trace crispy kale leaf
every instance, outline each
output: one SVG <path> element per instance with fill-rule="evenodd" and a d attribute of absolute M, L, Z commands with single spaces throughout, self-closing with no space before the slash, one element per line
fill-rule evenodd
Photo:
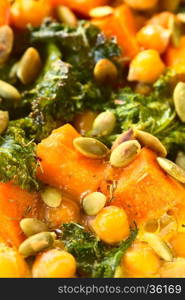
<path fill-rule="evenodd" d="M 3 136 L 0 136 L 0 181 L 3 182 L 12 181 L 16 184 L 20 186 L 21 188 L 30 190 L 34 189 L 38 189 L 39 185 L 36 179 L 36 172 L 37 162 L 35 154 L 35 145 L 32 141 L 28 141 L 25 137 L 24 131 L 18 127 L 10 126 L 7 131 Z"/>
<path fill-rule="evenodd" d="M 62 61 L 60 57 L 61 55 L 58 47 L 54 44 L 47 44 L 48 57 L 46 63 L 46 64 L 40 77 L 33 88 L 30 90 L 25 92 L 23 96 L 24 98 L 23 102 L 25 106 L 30 105 L 30 113 L 27 119 L 17 121 L 25 131 L 29 125 L 32 125 L 30 132 L 32 131 L 30 138 L 35 138 L 36 142 L 47 136 L 51 131 L 53 129 L 65 122 L 70 122 L 76 113 L 92 106 L 96 110 L 102 107 L 101 103 L 106 101 L 105 95 L 107 93 L 97 86 L 94 82 L 89 80 L 85 83 L 81 83 L 79 79 L 78 73 L 74 67 L 70 64 Z M 34 134 L 33 128 L 36 130 Z"/>
<path fill-rule="evenodd" d="M 95 63 L 100 59 L 107 58 L 115 61 L 116 57 L 120 56 L 121 52 L 119 48 L 115 39 L 107 39 L 103 33 L 95 26 L 88 22 L 83 21 L 79 22 L 77 28 L 72 28 L 66 25 L 60 24 L 49 19 L 48 19 L 40 27 L 36 28 L 31 28 L 30 33 L 30 39 L 32 43 L 42 46 L 46 44 L 50 41 L 57 44 L 60 49 L 62 53 L 62 60 L 72 65 L 76 72 L 78 81 L 82 83 L 86 84 L 90 81 L 93 82 L 93 71 Z M 106 91 L 108 87 L 109 93 L 111 89 L 107 85 L 106 89 L 102 87 L 96 85 L 96 88 Z"/>
<path fill-rule="evenodd" d="M 40 28 L 31 28 L 31 41 L 45 47 L 43 52 L 47 53 L 45 65 L 41 74 L 36 83 L 31 90 L 26 91 L 23 95 L 23 107 L 29 107 L 30 114 L 26 118 L 14 122 L 14 125 L 20 126 L 28 133 L 32 134 L 27 136 L 34 139 L 38 142 L 43 138 L 49 135 L 52 130 L 66 122 L 70 122 L 76 113 L 89 109 L 97 111 L 101 111 L 103 106 L 110 98 L 112 90 L 111 86 L 107 87 L 98 85 L 93 78 L 93 69 L 97 60 L 105 57 L 112 58 L 120 54 L 119 48 L 114 40 L 106 39 L 104 35 L 94 26 L 86 22 L 79 23 L 78 27 L 74 29 L 64 25 L 48 20 Z"/>
<path fill-rule="evenodd" d="M 112 101 L 105 105 L 104 110 L 111 110 L 114 112 L 117 119 L 117 125 L 113 133 L 103 139 L 107 144 L 111 144 L 117 136 L 117 134 L 130 128 L 137 128 L 141 130 L 147 131 L 159 138 L 166 147 L 169 153 L 170 158 L 174 158 L 178 149 L 185 151 L 185 127 L 176 114 L 172 98 L 174 86 L 179 79 L 173 72 L 168 72 L 168 73 L 160 77 L 158 81 L 154 85 L 153 90 L 150 95 L 146 96 L 136 93 L 129 87 L 121 89 L 116 93 L 113 93 L 112 97 Z"/>
<path fill-rule="evenodd" d="M 95 63 L 99 58 L 107 57 L 111 58 L 120 54 L 119 49 L 115 41 L 106 39 L 99 31 L 96 27 L 87 24 L 83 22 L 77 28 L 73 29 L 51 21 L 48 21 L 38 28 L 32 29 L 31 34 L 31 39 L 43 54 L 44 67 L 39 77 L 33 85 L 27 87 L 21 86 L 22 95 L 22 99 L 15 108 L 14 103 L 3 102 L 0 98 L 0 108 L 10 111 L 10 120 L 7 132 L 0 137 L 1 164 L 0 167 L 0 180 L 5 182 L 11 181 L 26 189 L 37 189 L 39 184 L 36 179 L 36 171 L 37 161 L 35 153 L 35 146 L 34 142 L 39 142 L 50 134 L 51 131 L 66 122 L 70 122 L 76 113 L 89 108 L 96 110 L 102 110 L 102 103 L 106 103 L 110 98 L 112 88 L 100 86 L 93 80 L 93 75 L 92 71 Z M 0 70 L 0 78 L 8 81 L 11 64 L 2 67 Z"/>
<path fill-rule="evenodd" d="M 94 278 L 109 278 L 114 277 L 115 272 L 120 263 L 121 259 L 125 252 L 131 245 L 135 239 L 137 234 L 137 228 L 131 231 L 131 233 L 127 240 L 123 241 L 117 246 L 111 246 L 104 243 L 98 239 L 95 235 L 91 233 L 86 231 L 83 226 L 75 223 L 70 223 L 62 225 L 62 240 L 64 243 L 66 248 L 75 258 L 77 262 L 78 270 L 79 274 Z"/>

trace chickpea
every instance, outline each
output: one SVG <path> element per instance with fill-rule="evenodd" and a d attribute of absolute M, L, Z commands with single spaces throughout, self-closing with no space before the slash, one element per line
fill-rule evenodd
<path fill-rule="evenodd" d="M 75 276 L 76 268 L 76 262 L 73 256 L 69 253 L 63 250 L 59 249 L 52 249 L 38 255 L 35 260 L 33 265 L 32 272 L 33 278 L 71 278 Z"/>
<path fill-rule="evenodd" d="M 159 55 L 159 53 L 155 50 L 151 49 L 149 50 L 145 50 L 139 53 L 132 61 L 130 65 L 128 77 L 129 82 L 130 81 L 138 81 L 147 83 L 151 83 L 155 82 L 165 69 L 165 66 Z"/>
<path fill-rule="evenodd" d="M 100 239 L 109 244 L 112 244 L 117 243 L 126 238 L 129 234 L 129 225 L 127 216 L 124 210 L 115 206 L 109 206 L 104 208 L 100 211 L 100 212 L 91 223 L 92 228 Z"/>
<path fill-rule="evenodd" d="M 8 0 L 1 0 L 0 3 L 0 26 L 2 26 L 6 24 L 9 24 L 9 19 L 10 15 L 9 17 L 10 13 L 9 15 L 10 5 L 10 1 Z"/>
<path fill-rule="evenodd" d="M 137 34 L 137 39 L 140 45 L 144 47 L 146 49 L 153 49 L 159 52 L 160 54 L 165 52 L 170 40 L 170 31 L 166 29 L 159 25 L 146 25 L 148 26 L 144 26 Z"/>
<path fill-rule="evenodd" d="M 174 14 L 168 11 L 163 11 L 163 12 L 156 14 L 150 18 L 147 22 L 147 24 L 155 25 L 159 25 L 166 29 L 169 29 L 170 22 L 172 22 L 173 17 L 174 19 Z"/>
<path fill-rule="evenodd" d="M 185 259 L 185 233 L 183 232 L 178 232 L 171 238 L 170 243 L 175 256 L 178 257 L 184 257 Z"/>
<path fill-rule="evenodd" d="M 159 258 L 152 249 L 152 248 L 147 245 L 146 243 L 140 242 L 135 242 L 129 250 L 128 250 L 123 258 L 122 263 L 123 268 L 125 268 L 128 274 L 132 277 L 148 277 L 152 276 L 157 272 L 160 267 L 160 260 Z"/>
<path fill-rule="evenodd" d="M 29 277 L 30 273 L 28 266 L 23 258 L 16 250 L 5 245 L 6 244 L 1 243 L 0 246 L 0 278 L 19 278 L 24 277 L 22 278 Z"/>

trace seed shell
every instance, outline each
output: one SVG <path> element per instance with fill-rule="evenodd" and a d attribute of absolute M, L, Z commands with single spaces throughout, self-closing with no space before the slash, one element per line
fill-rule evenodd
<path fill-rule="evenodd" d="M 158 156 L 157 161 L 162 169 L 171 176 L 180 182 L 185 183 L 185 171 L 180 167 L 178 165 L 167 159 L 165 158 L 159 157 Z"/>
<path fill-rule="evenodd" d="M 99 159 L 103 158 L 108 155 L 109 149 L 103 143 L 98 140 L 93 138 L 83 137 L 79 137 L 74 139 L 73 144 L 76 150 L 86 157 L 95 159 Z"/>
<path fill-rule="evenodd" d="M 41 193 L 41 197 L 44 203 L 48 206 L 52 208 L 56 208 L 59 207 L 62 201 L 62 195 L 60 190 L 52 187 L 46 187 Z"/>
<path fill-rule="evenodd" d="M 20 225 L 21 228 L 25 235 L 28 237 L 38 233 L 47 231 L 48 229 L 47 225 L 43 222 L 35 218 L 25 218 L 21 220 Z"/>
<path fill-rule="evenodd" d="M 111 134 L 116 124 L 116 119 L 114 113 L 110 111 L 106 111 L 101 113 L 95 118 L 95 119 L 93 123 L 92 131 L 92 135 L 103 136 L 105 136 Z"/>
<path fill-rule="evenodd" d="M 19 246 L 19 253 L 25 257 L 28 257 L 37 254 L 37 253 L 46 249 L 50 247 L 54 244 L 54 240 L 56 236 L 54 233 L 48 232 L 43 232 L 36 234 L 29 237 Z"/>
<path fill-rule="evenodd" d="M 173 96 L 175 107 L 177 114 L 182 122 L 185 122 L 185 83 L 183 82 L 179 82 L 176 86 L 174 90 Z"/>
<path fill-rule="evenodd" d="M 4 81 L 0 80 L 0 97 L 4 98 L 5 99 L 9 99 L 15 101 L 19 101 L 21 99 L 21 95 L 17 89 L 15 87 L 8 83 Z"/>
<path fill-rule="evenodd" d="M 138 140 L 141 145 L 149 148 L 155 152 L 160 156 L 162 157 L 166 157 L 167 154 L 167 150 L 166 149 L 160 141 L 160 140 L 151 134 L 147 132 L 139 130 L 134 130 L 134 137 Z"/>
<path fill-rule="evenodd" d="M 129 140 L 131 141 L 127 141 L 121 144 L 112 151 L 110 158 L 110 162 L 112 166 L 117 167 L 124 167 L 126 166 L 133 161 L 141 149 L 141 147 L 138 141 L 134 140 Z"/>
<path fill-rule="evenodd" d="M 82 202 L 83 208 L 86 214 L 90 216 L 94 216 L 97 215 L 100 210 L 105 206 L 106 202 L 106 197 L 103 193 L 97 192 L 93 192 L 85 197 Z"/>

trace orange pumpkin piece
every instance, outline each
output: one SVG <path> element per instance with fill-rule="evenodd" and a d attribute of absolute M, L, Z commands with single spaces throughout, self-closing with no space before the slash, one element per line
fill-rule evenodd
<path fill-rule="evenodd" d="M 4 25 L 9 23 L 10 9 L 10 4 L 9 0 L 1 0 L 0 3 L 0 26 Z"/>
<path fill-rule="evenodd" d="M 88 16 L 90 10 L 98 6 L 102 6 L 108 4 L 109 2 L 109 0 L 50 0 L 51 2 L 54 6 L 61 5 L 65 5 L 67 6 L 76 12 L 81 14 L 85 16 Z"/>
<path fill-rule="evenodd" d="M 31 0 L 16 0 L 12 5 L 11 7 L 10 14 L 12 24 L 16 27 L 22 29 L 26 28 L 27 25 L 30 24 L 34 26 L 38 26 L 42 23 L 43 19 L 51 15 L 52 11 L 52 6 L 51 8 L 50 0 L 37 0 L 39 1 Z"/>
<path fill-rule="evenodd" d="M 148 20 L 147 24 L 158 25 L 159 25 L 167 29 L 169 29 L 169 26 L 171 22 L 171 19 L 174 18 L 174 14 L 168 11 L 163 11 L 165 12 L 162 12 L 153 16 Z"/>
<path fill-rule="evenodd" d="M 181 257 L 185 258 L 185 233 L 183 232 L 177 232 L 172 238 L 170 241 L 171 246 L 174 254 L 176 257 Z"/>
<path fill-rule="evenodd" d="M 69 124 L 67 124 L 55 130 L 54 130 L 50 136 L 42 141 L 37 147 L 37 154 L 41 161 L 40 163 L 40 167 L 38 170 L 38 176 L 42 181 L 46 183 L 64 190 L 75 197 L 79 200 L 82 193 L 89 191 L 96 191 L 103 177 L 105 165 L 101 160 L 96 160 L 84 157 L 84 156 L 77 152 L 73 146 L 73 139 L 79 136 L 78 132 Z"/>
<path fill-rule="evenodd" d="M 152 9 L 157 5 L 158 1 L 159 0 L 125 0 L 126 3 L 131 7 L 136 10 L 150 10 Z"/>
<path fill-rule="evenodd" d="M 175 47 L 172 45 L 169 46 L 165 54 L 165 59 L 164 57 L 167 66 L 174 69 L 177 73 L 184 73 L 185 71 L 185 54 L 184 56 L 185 50 L 185 36 L 183 36 L 180 41 L 180 43 L 178 47 Z"/>
<path fill-rule="evenodd" d="M 185 191 L 184 187 L 165 173 L 159 166 L 156 160 L 156 155 L 150 150 L 146 148 L 143 148 L 135 160 L 127 167 L 122 170 L 117 183 L 117 187 L 114 194 L 114 198 L 110 205 L 117 205 L 120 207 L 124 208 L 130 219 L 135 221 L 139 224 L 147 220 L 160 217 L 162 215 L 167 211 L 179 203 L 184 202 L 185 196 Z"/>
<path fill-rule="evenodd" d="M 157 51 L 161 54 L 165 51 L 169 43 L 170 39 L 170 31 L 166 29 L 159 25 L 145 25 L 137 34 L 137 39 L 139 44 L 145 49 L 153 49 Z"/>
<path fill-rule="evenodd" d="M 122 49 L 123 50 L 123 54 L 125 57 L 132 58 L 139 52 L 139 48 L 135 35 L 137 30 L 137 26 L 138 26 L 131 10 L 127 5 L 123 4 L 115 8 L 114 13 L 111 15 L 101 19 L 93 19 L 92 22 L 97 26 L 108 36 L 115 36 L 117 39 L 118 43 Z"/>
<path fill-rule="evenodd" d="M 10 245 L 18 246 L 23 240 L 25 238 L 19 225 L 20 220 L 25 217 L 38 217 L 39 206 L 39 202 L 38 197 L 36 193 L 30 193 L 26 191 L 21 189 L 17 186 L 16 186 L 11 183 L 0 183 L 0 218 L 1 222 L 0 231 L 0 237 L 2 237 L 3 241 Z"/>

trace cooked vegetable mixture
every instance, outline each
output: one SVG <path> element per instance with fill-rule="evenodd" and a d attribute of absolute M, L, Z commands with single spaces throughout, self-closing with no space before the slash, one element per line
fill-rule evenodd
<path fill-rule="evenodd" d="M 15 0 L 0 0 L 0 223 L 0 277 L 53 278 L 95 278 L 176 277 L 185 278 L 185 54 L 185 2 L 179 0 Z"/>

